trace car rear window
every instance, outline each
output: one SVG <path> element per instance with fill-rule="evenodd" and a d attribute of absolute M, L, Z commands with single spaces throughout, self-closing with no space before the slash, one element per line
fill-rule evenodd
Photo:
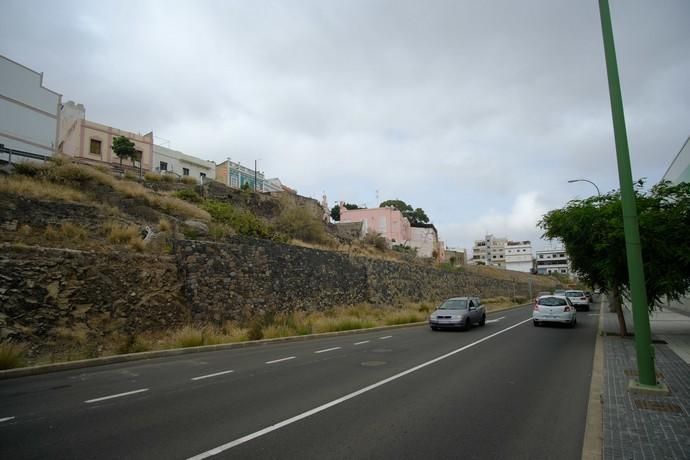
<path fill-rule="evenodd" d="M 569 297 L 583 297 L 584 295 L 583 291 L 568 291 L 564 294 Z"/>
<path fill-rule="evenodd" d="M 439 309 L 467 309 L 467 300 L 461 299 L 451 299 L 444 301 L 439 307 Z"/>
<path fill-rule="evenodd" d="M 555 297 L 543 297 L 538 300 L 538 304 L 544 306 L 566 306 L 567 304 L 566 299 Z"/>

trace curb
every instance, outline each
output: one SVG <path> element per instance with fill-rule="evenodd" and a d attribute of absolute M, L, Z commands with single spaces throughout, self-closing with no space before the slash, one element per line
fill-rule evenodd
<path fill-rule="evenodd" d="M 372 328 L 322 333 L 299 336 L 295 336 L 240 342 L 163 350 L 117 355 L 81 360 L 19 368 L 0 371 L 0 380 L 23 377 L 76 369 L 87 368 L 111 364 L 139 361 L 149 359 L 223 350 L 261 346 L 276 343 L 305 341 L 351 334 L 361 334 L 379 331 L 427 325 L 427 320 L 421 322 L 374 327 Z M 531 304 L 524 304 L 491 310 L 492 313 L 520 308 Z"/>
<path fill-rule="evenodd" d="M 601 460 L 603 456 L 603 390 L 604 372 L 603 343 L 604 303 L 603 299 L 600 303 L 599 322 L 597 330 L 595 347 L 593 361 L 592 375 L 588 400 L 585 431 L 583 442 L 581 460 Z"/>

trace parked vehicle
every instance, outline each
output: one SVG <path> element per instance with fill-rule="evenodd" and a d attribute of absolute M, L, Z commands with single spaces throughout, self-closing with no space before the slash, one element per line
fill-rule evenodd
<path fill-rule="evenodd" d="M 555 323 L 566 324 L 571 327 L 575 326 L 577 322 L 576 315 L 576 310 L 569 297 L 553 295 L 539 297 L 533 308 L 533 323 L 536 328 L 545 323 Z"/>
<path fill-rule="evenodd" d="M 589 304 L 589 300 L 583 291 L 579 290 L 565 290 L 565 296 L 572 302 L 573 306 L 577 309 L 581 309 L 588 312 L 590 308 Z"/>
<path fill-rule="evenodd" d="M 481 303 L 479 297 L 455 297 L 446 300 L 438 306 L 436 310 L 432 312 L 429 318 L 429 325 L 432 330 L 445 329 L 458 329 L 469 330 L 475 323 L 480 326 L 484 326 L 486 321 L 486 315 L 485 308 Z"/>
<path fill-rule="evenodd" d="M 593 296 L 591 292 L 589 291 L 584 291 L 585 294 L 588 299 L 589 303 L 593 303 Z"/>

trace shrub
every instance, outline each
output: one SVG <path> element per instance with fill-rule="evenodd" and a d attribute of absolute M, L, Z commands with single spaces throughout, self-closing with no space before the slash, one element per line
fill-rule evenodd
<path fill-rule="evenodd" d="M 369 231 L 365 236 L 362 241 L 365 243 L 375 247 L 378 251 L 384 251 L 387 247 L 387 242 L 385 238 L 379 234 L 374 232 Z"/>
<path fill-rule="evenodd" d="M 24 357 L 26 350 L 26 346 L 22 344 L 18 344 L 10 342 L 6 342 L 4 343 L 0 343 L 0 370 L 16 368 L 24 366 Z"/>
<path fill-rule="evenodd" d="M 249 236 L 267 239 L 272 237 L 274 233 L 273 229 L 267 224 L 251 213 L 234 207 L 228 203 L 215 200 L 207 200 L 201 205 L 203 209 L 207 211 L 216 222 L 227 224 L 239 234 Z"/>
<path fill-rule="evenodd" d="M 125 226 L 109 222 L 103 225 L 104 232 L 109 242 L 116 244 L 124 244 L 129 246 L 133 249 L 140 252 L 145 249 L 145 244 L 141 237 L 140 231 L 138 227 L 133 225 Z"/>
<path fill-rule="evenodd" d="M 189 185 L 197 185 L 198 181 L 194 178 L 189 176 L 183 176 L 181 180 L 182 183 Z"/>
<path fill-rule="evenodd" d="M 172 227 L 172 226 L 169 220 L 162 218 L 160 219 L 159 220 L 159 231 L 164 232 L 170 231 Z"/>
<path fill-rule="evenodd" d="M 37 163 L 31 162 L 23 162 L 14 164 L 14 172 L 20 175 L 32 177 L 38 176 L 44 173 L 46 169 L 46 167 Z"/>
<path fill-rule="evenodd" d="M 204 335 L 202 329 L 193 327 L 188 325 L 174 332 L 172 337 L 172 341 L 175 347 L 181 348 L 194 347 L 204 345 Z"/>
<path fill-rule="evenodd" d="M 32 178 L 24 176 L 0 176 L 0 192 L 41 199 L 45 199 L 78 202 L 85 202 L 89 201 L 87 195 L 66 185 L 55 184 L 36 178 Z"/>
<path fill-rule="evenodd" d="M 164 182 L 170 183 L 175 182 L 176 178 L 171 174 L 165 174 L 160 176 L 161 180 Z"/>
<path fill-rule="evenodd" d="M 155 182 L 160 182 L 162 177 L 158 174 L 151 172 L 147 172 L 144 174 L 144 178 L 146 181 Z"/>
<path fill-rule="evenodd" d="M 298 239 L 306 242 L 322 244 L 328 241 L 323 223 L 308 212 L 305 208 L 297 207 L 286 210 L 282 213 L 277 223 L 277 230 L 293 238 Z"/>
<path fill-rule="evenodd" d="M 174 195 L 178 198 L 190 202 L 195 203 L 199 203 L 203 202 L 203 198 L 193 189 L 182 189 L 177 191 Z"/>
<path fill-rule="evenodd" d="M 124 178 L 128 180 L 135 181 L 137 181 L 139 177 L 140 176 L 136 174 L 131 171 L 127 170 L 126 172 L 125 170 Z"/>
<path fill-rule="evenodd" d="M 225 224 L 211 223 L 209 226 L 209 234 L 213 240 L 217 241 L 226 239 L 228 237 L 233 236 L 237 233 L 229 225 Z"/>
<path fill-rule="evenodd" d="M 256 319 L 252 321 L 249 327 L 247 336 L 250 341 L 263 339 L 264 335 L 263 334 L 263 330 L 262 321 Z"/>
<path fill-rule="evenodd" d="M 74 242 L 87 240 L 86 239 L 88 235 L 87 230 L 80 226 L 67 222 L 56 228 L 50 225 L 45 229 L 44 236 L 47 240 L 57 242 Z"/>
<path fill-rule="evenodd" d="M 418 311 L 403 311 L 394 313 L 387 317 L 385 321 L 386 325 L 406 324 L 424 321 L 426 319 L 426 315 Z"/>

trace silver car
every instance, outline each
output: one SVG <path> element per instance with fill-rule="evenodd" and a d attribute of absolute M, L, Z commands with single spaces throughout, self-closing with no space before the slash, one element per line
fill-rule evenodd
<path fill-rule="evenodd" d="M 485 326 L 486 318 L 485 308 L 478 297 L 456 297 L 445 300 L 429 317 L 429 325 L 432 330 L 445 329 L 459 329 L 468 330 L 475 324 L 481 326 Z"/>
<path fill-rule="evenodd" d="M 565 295 L 572 303 L 577 310 L 581 309 L 585 311 L 589 311 L 590 307 L 588 298 L 584 292 L 580 290 L 565 290 Z"/>
<path fill-rule="evenodd" d="M 533 308 L 533 323 L 535 327 L 545 323 L 555 323 L 566 324 L 573 328 L 577 324 L 576 310 L 573 304 L 569 298 L 565 296 L 550 295 L 539 297 L 536 301 Z"/>

